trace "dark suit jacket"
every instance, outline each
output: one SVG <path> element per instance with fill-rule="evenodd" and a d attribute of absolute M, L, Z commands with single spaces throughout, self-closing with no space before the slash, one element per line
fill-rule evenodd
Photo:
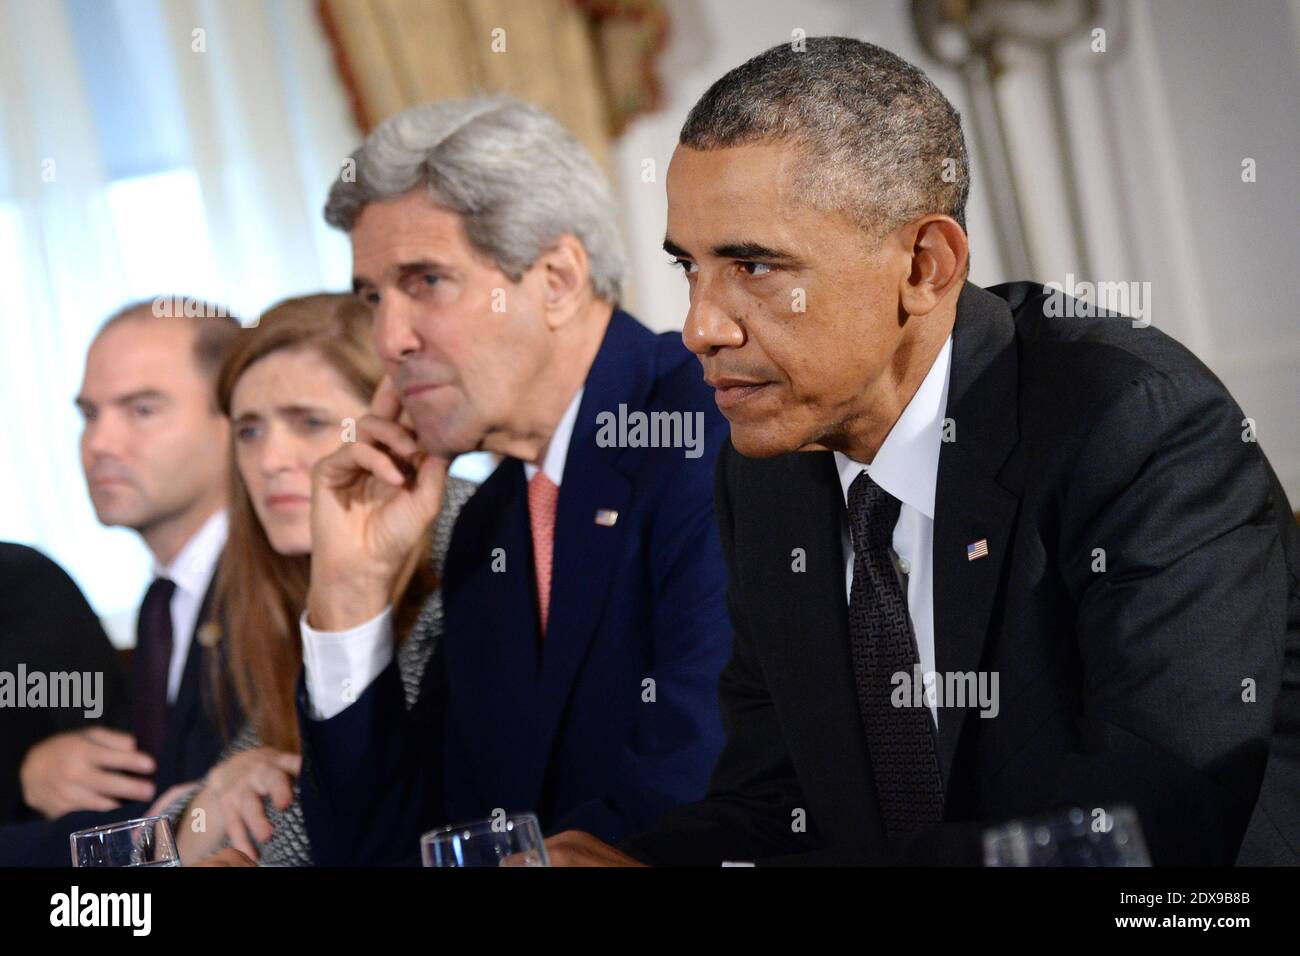
<path fill-rule="evenodd" d="M 35 813 L 23 804 L 18 772 L 29 748 L 38 742 L 56 734 L 118 719 L 125 703 L 125 682 L 116 653 L 81 591 L 63 569 L 40 552 L 21 545 L 0 542 L 0 671 L 16 676 L 22 664 L 28 673 L 85 672 L 101 675 L 100 717 L 86 718 L 86 708 L 0 708 L 0 823 L 33 817 Z"/>
<path fill-rule="evenodd" d="M 666 809 L 701 796 L 723 739 L 716 695 L 718 676 L 731 648 L 724 574 L 710 492 L 712 466 L 727 428 L 678 334 L 655 335 L 627 314 L 616 310 L 589 373 L 569 446 L 558 504 L 549 618 L 544 641 L 540 632 L 524 469 L 518 460 L 506 459 L 463 508 L 453 534 L 443 580 L 445 631 L 413 711 L 406 713 L 395 664 L 344 711 L 326 722 L 301 718 L 305 762 L 304 810 L 315 859 L 321 863 L 381 863 L 417 855 L 419 834 L 437 825 L 489 817 L 494 809 L 536 812 L 546 832 L 578 826 L 612 839 L 649 825 Z M 599 447 L 597 415 L 634 411 L 699 413 L 705 427 L 703 454 L 689 459 L 682 448 Z M 618 512 L 612 527 L 596 521 L 598 509 Z"/>
<path fill-rule="evenodd" d="M 220 618 L 213 606 L 215 574 L 204 597 L 196 621 L 176 699 L 168 709 L 166 734 L 162 752 L 157 758 L 158 768 L 155 779 L 158 793 L 177 783 L 199 779 L 216 763 L 224 745 L 211 688 L 210 668 L 220 669 L 220 665 L 209 659 L 220 650 L 203 646 L 198 638 L 205 625 Z M 143 658 L 135 654 L 132 663 L 132 688 L 139 687 L 142 677 L 138 670 Z M 228 732 L 233 733 L 243 721 L 233 711 L 226 720 Z M 227 694 L 228 706 L 235 708 L 233 694 Z"/>
<path fill-rule="evenodd" d="M 176 784 L 202 778 L 218 759 L 223 743 L 209 689 L 208 658 L 216 650 L 203 647 L 199 640 L 199 631 L 216 613 L 213 607 L 213 588 L 210 584 L 197 618 L 176 700 L 169 709 L 167 733 L 154 777 L 156 795 Z M 78 830 L 140 816 L 152 805 L 151 801 L 126 804 L 114 811 L 76 811 L 52 821 L 37 820 L 0 827 L 0 866 L 27 865 L 62 866 L 70 863 L 68 836 Z M 229 694 L 231 713 L 226 726 L 237 729 L 241 722 L 233 696 Z M 119 708 L 118 727 L 129 730 L 129 706 Z"/>
<path fill-rule="evenodd" d="M 728 447 L 720 457 L 715 492 L 728 568 L 735 648 L 720 682 L 727 740 L 705 800 L 668 814 L 653 831 L 628 840 L 624 849 L 648 862 L 717 864 L 722 859 L 800 862 L 980 862 L 978 834 L 984 824 L 1067 806 L 1134 805 L 1155 863 L 1231 863 L 1259 793 L 1278 701 L 1297 553 L 1284 554 L 1281 537 L 1291 531 L 1290 510 L 1257 443 L 1242 441 L 1244 413 L 1212 374 L 1186 350 L 1154 328 L 1136 329 L 1124 318 L 1048 318 L 1040 285 L 1012 284 L 985 291 L 968 283 L 958 302 L 946 415 L 955 423 L 955 440 L 943 444 L 938 467 L 933 543 L 933 595 L 936 671 L 999 673 L 1000 713 L 990 720 L 958 708 L 939 709 L 938 745 L 946 792 L 944 823 L 906 840 L 885 839 L 851 669 L 841 545 L 842 492 L 830 453 L 793 454 L 749 461 Z M 791 573 L 791 550 L 806 548 L 807 573 Z M 988 557 L 968 561 L 966 545 L 987 538 Z M 1243 681 L 1253 681 L 1254 702 L 1243 701 Z M 806 830 L 791 825 L 805 811 Z"/>

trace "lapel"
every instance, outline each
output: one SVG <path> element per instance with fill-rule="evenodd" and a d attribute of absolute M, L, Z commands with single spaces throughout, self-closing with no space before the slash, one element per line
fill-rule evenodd
<path fill-rule="evenodd" d="M 558 502 L 553 557 L 552 593 L 542 657 L 542 683 L 538 717 L 540 773 L 581 664 L 600 627 L 632 516 L 634 477 L 644 453 L 639 448 L 599 447 L 597 416 L 606 411 L 617 416 L 621 404 L 630 411 L 644 410 L 654 379 L 655 335 L 622 310 L 615 311 L 588 376 L 568 448 Z M 611 526 L 595 522 L 599 510 L 617 511 L 619 519 Z"/>
<path fill-rule="evenodd" d="M 538 807 L 553 740 L 580 667 L 602 619 L 629 524 L 635 470 L 641 450 L 596 445 L 597 415 L 625 404 L 631 410 L 643 407 L 653 381 L 654 335 L 628 315 L 616 309 L 588 376 L 570 440 L 557 507 L 551 594 L 546 635 L 540 635 L 525 474 L 521 461 L 506 458 L 463 508 L 455 528 L 443 583 L 447 626 L 444 644 L 453 712 L 460 733 L 475 738 L 466 749 L 478 763 L 477 778 L 485 782 L 482 792 L 521 809 Z M 612 527 L 595 523 L 597 509 L 614 509 L 620 516 Z M 500 546 L 506 553 L 506 571 L 493 573 L 491 551 Z"/>
<path fill-rule="evenodd" d="M 535 789 L 521 779 L 520 768 L 531 763 L 532 741 L 531 729 L 538 682 L 538 628 L 525 479 L 522 463 L 507 457 L 464 505 L 457 520 L 446 559 L 443 583 L 445 625 L 441 648 L 446 667 L 449 705 L 456 733 L 464 739 L 458 750 L 477 765 L 473 778 L 483 782 L 478 791 L 513 809 L 535 807 Z"/>
<path fill-rule="evenodd" d="M 955 325 L 946 417 L 955 425 L 955 439 L 942 444 L 938 468 L 933 536 L 933 603 L 937 671 L 942 673 L 978 671 L 1019 504 L 1018 497 L 998 483 L 998 475 L 1018 439 L 1018 372 L 1014 321 L 1006 301 L 967 282 L 959 299 Z M 946 786 L 968 708 L 939 708 L 939 744 L 941 769 Z M 986 538 L 989 555 L 972 561 L 967 558 L 967 546 Z"/>
<path fill-rule="evenodd" d="M 213 617 L 212 608 L 217 576 L 214 572 L 203 599 L 190 638 L 190 642 L 175 701 L 168 708 L 167 729 L 161 762 L 180 774 L 185 753 L 199 747 L 200 743 L 195 736 L 195 724 L 212 719 L 205 709 L 207 698 L 203 663 L 205 659 L 206 649 L 200 644 L 200 635 Z M 210 736 L 214 740 L 216 733 L 214 727 Z"/>
<path fill-rule="evenodd" d="M 798 703 L 795 720 L 802 731 L 790 733 L 792 745 L 813 758 L 817 771 L 835 784 L 821 789 L 820 816 L 832 821 L 836 842 L 869 846 L 884 837 L 855 684 L 848 631 L 842 528 L 846 509 L 832 453 L 809 452 L 783 456 L 770 464 L 757 462 L 756 480 L 740 489 L 750 499 L 742 507 L 765 517 L 749 534 L 737 533 L 735 544 L 744 599 L 764 609 L 756 619 L 765 623 L 762 629 L 774 635 L 773 650 L 778 656 L 768 676 L 769 683 L 787 690 L 774 696 Z M 794 548 L 805 551 L 807 565 L 803 573 L 793 573 Z"/>

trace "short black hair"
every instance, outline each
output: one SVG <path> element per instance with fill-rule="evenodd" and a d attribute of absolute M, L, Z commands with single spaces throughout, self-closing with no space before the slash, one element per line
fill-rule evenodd
<path fill-rule="evenodd" d="M 693 107 L 681 131 L 679 143 L 691 149 L 710 150 L 763 142 L 794 142 L 810 151 L 812 158 L 800 180 L 817 206 L 842 212 L 878 236 L 918 216 L 936 212 L 950 216 L 965 229 L 965 208 L 970 185 L 968 156 L 959 113 L 922 70 L 877 45 L 845 37 L 810 37 L 770 48 L 719 78 Z"/>

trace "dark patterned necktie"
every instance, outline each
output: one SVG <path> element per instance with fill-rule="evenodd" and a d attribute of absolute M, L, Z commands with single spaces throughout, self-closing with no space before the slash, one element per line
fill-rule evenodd
<path fill-rule="evenodd" d="M 138 748 L 157 758 L 161 753 L 166 735 L 168 678 L 173 645 L 173 631 L 171 613 L 171 600 L 176 588 L 174 581 L 159 577 L 152 582 L 142 603 L 138 621 L 137 644 L 135 652 L 133 699 L 133 727 Z"/>
<path fill-rule="evenodd" d="M 911 681 L 918 656 L 906 599 L 893 566 L 889 549 L 902 504 L 874 483 L 863 471 L 848 488 L 848 511 L 854 551 L 854 565 L 849 608 L 849 631 L 855 682 L 877 792 L 888 836 L 911 833 L 937 823 L 942 819 L 943 788 L 929 707 L 892 706 L 893 674 L 904 671 Z"/>

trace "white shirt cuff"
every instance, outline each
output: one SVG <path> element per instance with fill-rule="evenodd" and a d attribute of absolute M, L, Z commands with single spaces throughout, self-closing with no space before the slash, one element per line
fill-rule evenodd
<path fill-rule="evenodd" d="M 315 720 L 326 720 L 335 716 L 355 701 L 392 661 L 394 648 L 391 604 L 374 618 L 345 631 L 328 632 L 315 630 L 308 624 L 305 610 L 300 620 L 309 715 Z"/>

